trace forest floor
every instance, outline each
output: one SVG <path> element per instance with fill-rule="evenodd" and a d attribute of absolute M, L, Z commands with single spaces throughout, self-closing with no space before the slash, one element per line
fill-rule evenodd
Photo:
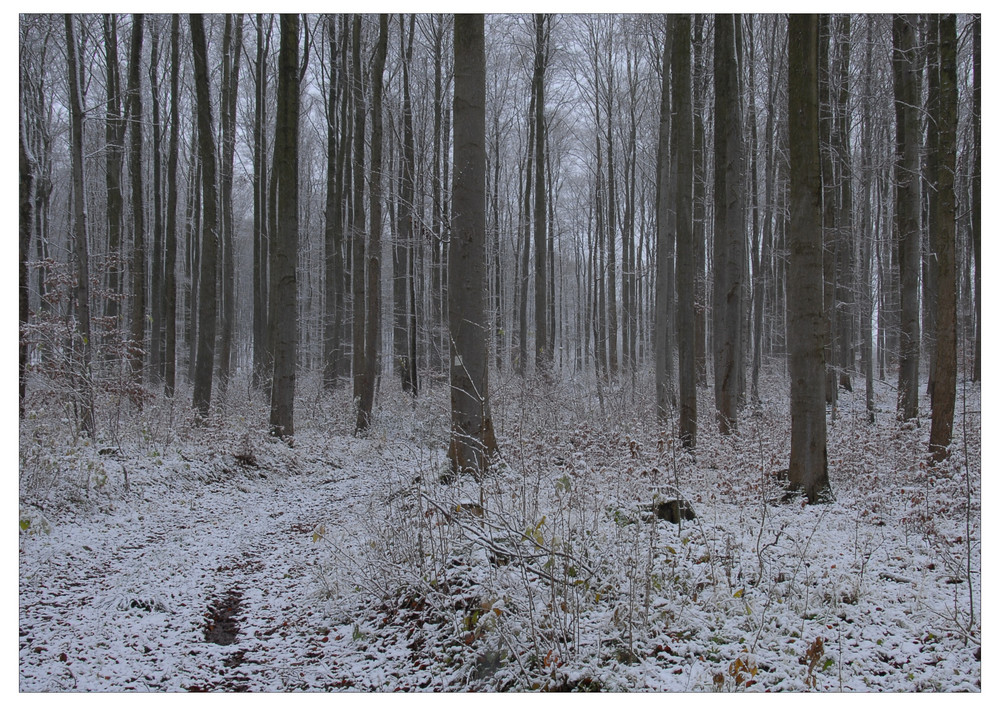
<path fill-rule="evenodd" d="M 836 420 L 829 423 L 829 467 L 835 502 L 813 506 L 782 499 L 780 471 L 787 466 L 789 423 L 784 382 L 776 378 L 763 385 L 765 400 L 742 416 L 738 435 L 723 438 L 712 426 L 710 390 L 701 391 L 698 450 L 694 458 L 680 451 L 653 420 L 649 380 L 587 392 L 579 381 L 524 386 L 502 378 L 496 386 L 493 408 L 504 461 L 487 479 L 441 484 L 448 416 L 444 389 L 425 394 L 415 403 L 384 393 L 369 437 L 354 438 L 346 393 L 299 398 L 294 448 L 268 439 L 264 403 L 233 383 L 218 416 L 198 428 L 180 404 L 151 399 L 138 411 L 127 401 L 102 400 L 97 441 L 74 437 L 57 390 L 33 389 L 19 433 L 19 686 L 21 691 L 441 691 L 579 690 L 588 691 L 979 691 L 981 686 L 981 470 L 979 385 L 960 386 L 951 459 L 933 468 L 926 461 L 929 419 L 901 427 L 893 418 L 894 394 L 880 384 L 877 422 L 866 424 L 863 393 L 842 392 Z M 687 504 L 695 513 L 675 524 L 656 515 Z"/>

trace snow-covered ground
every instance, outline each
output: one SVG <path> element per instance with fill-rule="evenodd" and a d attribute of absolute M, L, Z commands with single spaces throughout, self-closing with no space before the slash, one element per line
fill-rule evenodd
<path fill-rule="evenodd" d="M 233 392 L 220 416 L 201 428 L 161 400 L 136 411 L 124 403 L 104 406 L 101 438 L 93 444 L 75 439 L 43 395 L 20 428 L 19 681 L 21 691 L 362 690 L 978 691 L 980 687 L 981 543 L 979 386 L 959 390 L 952 458 L 935 469 L 924 458 L 930 420 L 902 428 L 893 419 L 891 390 L 882 388 L 877 425 L 865 424 L 863 393 L 842 393 L 837 420 L 829 426 L 829 464 L 836 502 L 815 506 L 783 501 L 778 472 L 787 465 L 788 415 L 782 383 L 770 383 L 771 401 L 742 417 L 739 436 L 724 439 L 712 428 L 710 391 L 703 390 L 697 456 L 688 458 L 653 421 L 646 393 L 626 386 L 588 395 L 573 382 L 522 387 L 501 379 L 493 402 L 504 463 L 486 480 L 440 484 L 447 425 L 446 396 L 439 389 L 412 405 L 386 395 L 369 438 L 351 437 L 349 399 L 314 394 L 298 403 L 295 447 L 268 440 L 263 404 Z M 677 498 L 687 500 L 697 516 L 678 525 L 654 517 L 655 503 Z"/>

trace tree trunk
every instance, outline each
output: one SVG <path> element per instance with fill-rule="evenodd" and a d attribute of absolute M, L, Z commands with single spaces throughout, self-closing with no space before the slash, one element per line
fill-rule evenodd
<path fill-rule="evenodd" d="M 233 169 L 236 141 L 237 100 L 241 59 L 243 15 L 237 14 L 234 22 L 233 15 L 227 14 L 225 18 L 222 55 L 223 73 L 220 100 L 222 152 L 220 175 L 220 198 L 223 254 L 222 263 L 222 310 L 218 376 L 220 391 L 224 391 L 229 379 L 233 356 L 233 342 L 236 323 L 235 258 L 235 246 L 233 208 Z"/>
<path fill-rule="evenodd" d="M 136 383 L 141 384 L 146 347 L 145 338 L 146 308 L 146 242 L 142 176 L 143 172 L 142 151 L 142 107 L 140 78 L 143 32 L 143 14 L 137 14 L 133 16 L 128 84 L 128 119 L 130 130 L 130 150 L 129 167 L 131 182 L 132 216 L 132 267 L 130 346 L 131 371 Z"/>
<path fill-rule="evenodd" d="M 106 143 L 105 160 L 106 211 L 108 234 L 107 286 L 109 295 L 105 300 L 104 315 L 114 322 L 114 329 L 118 330 L 118 319 L 120 312 L 119 298 L 122 293 L 121 275 L 123 214 L 122 173 L 126 124 L 121 115 L 121 86 L 117 47 L 118 43 L 116 14 L 105 14 L 104 19 L 104 36 L 106 64 L 106 90 L 105 139 Z M 112 355 L 110 346 L 107 355 Z"/>
<path fill-rule="evenodd" d="M 168 149 L 167 168 L 167 200 L 164 275 L 164 285 L 165 293 L 163 317 L 165 321 L 164 384 L 165 394 L 169 397 L 173 396 L 176 385 L 176 317 L 177 311 L 176 288 L 177 216 L 177 201 L 178 197 L 177 176 L 180 126 L 179 113 L 179 77 L 180 67 L 179 48 L 180 38 L 179 15 L 174 13 L 171 17 L 171 96 L 170 111 L 171 133 Z"/>
<path fill-rule="evenodd" d="M 981 380 L 982 322 L 983 317 L 981 279 L 982 262 L 981 253 L 981 162 L 982 152 L 981 119 L 981 16 L 977 16 L 973 22 L 973 110 L 974 132 L 974 167 L 972 177 L 972 232 L 975 269 L 975 310 L 976 314 L 974 366 L 972 379 L 975 383 Z"/>
<path fill-rule="evenodd" d="M 789 232 L 789 277 L 787 294 L 790 389 L 790 407 L 792 423 L 790 461 L 788 478 L 791 491 L 801 491 L 811 504 L 824 500 L 830 493 L 827 467 L 824 352 L 827 327 L 823 294 L 823 242 L 817 69 L 819 29 L 817 15 L 793 15 L 789 17 L 788 37 L 789 143 L 791 225 Z"/>
<path fill-rule="evenodd" d="M 29 147 L 25 131 L 23 106 L 19 106 L 19 253 L 18 262 L 19 298 L 19 419 L 23 419 L 25 415 L 24 405 L 26 392 L 29 344 L 26 337 L 30 314 L 29 300 L 30 288 L 28 268 L 33 220 L 35 175 L 37 167 L 34 157 Z"/>
<path fill-rule="evenodd" d="M 354 14 L 352 26 L 352 86 L 355 112 L 353 129 L 354 133 L 353 186 L 351 235 L 352 243 L 352 283 L 353 305 L 352 333 L 353 393 L 355 404 L 360 405 L 366 363 L 365 352 L 365 296 L 364 275 L 365 253 L 364 197 L 365 131 L 366 109 L 362 81 L 361 56 L 361 15 Z"/>
<path fill-rule="evenodd" d="M 364 335 L 364 350 L 365 366 L 360 388 L 358 412 L 355 433 L 360 434 L 366 432 L 370 425 L 376 384 L 380 368 L 379 347 L 381 320 L 381 268 L 382 246 L 381 239 L 382 217 L 382 103 L 383 81 L 388 39 L 388 15 L 379 14 L 379 33 L 372 65 L 371 83 L 372 89 L 372 122 L 369 209 L 370 221 L 370 231 L 367 256 L 367 306 Z M 360 269 L 354 275 L 360 277 Z"/>
<path fill-rule="evenodd" d="M 914 42 L 916 15 L 893 15 L 893 65 L 896 123 L 896 219 L 900 306 L 899 339 L 899 370 L 897 414 L 904 420 L 916 418 L 918 413 L 920 331 L 919 309 L 920 247 L 919 213 L 920 207 L 919 152 L 920 146 L 919 117 L 919 97 L 920 73 Z"/>
<path fill-rule="evenodd" d="M 194 380 L 193 402 L 198 416 L 203 419 L 208 415 L 211 402 L 217 317 L 217 281 L 216 276 L 219 220 L 217 201 L 216 150 L 209 82 L 208 62 L 203 15 L 191 13 L 190 20 L 195 76 L 199 149 L 202 172 L 203 225 L 198 283 L 198 304 L 197 347 Z"/>
<path fill-rule="evenodd" d="M 455 72 L 454 111 L 454 160 L 452 246 L 449 256 L 449 321 L 451 332 L 451 393 L 452 429 L 449 453 L 452 474 L 469 473 L 480 479 L 498 451 L 490 411 L 488 380 L 488 320 L 484 298 L 486 290 L 486 205 L 485 64 L 484 20 L 482 15 L 456 15 L 454 33 Z"/>
<path fill-rule="evenodd" d="M 76 285 L 74 298 L 76 309 L 76 334 L 80 339 L 73 342 L 73 350 L 80 350 L 80 369 L 77 374 L 78 404 L 82 430 L 92 438 L 95 432 L 94 406 L 91 379 L 91 323 L 89 293 L 89 255 L 87 237 L 87 214 L 85 190 L 83 140 L 84 105 L 81 89 L 81 73 L 77 57 L 78 49 L 73 23 L 73 15 L 65 14 L 65 22 L 70 109 L 70 133 L 73 191 L 73 255 L 75 262 Z"/>
<path fill-rule="evenodd" d="M 546 258 L 547 252 L 546 233 L 545 150 L 544 92 L 547 40 L 545 26 L 546 18 L 544 14 L 535 14 L 535 47 L 533 85 L 535 98 L 534 103 L 534 168 L 534 222 L 535 288 L 535 369 L 537 374 L 549 374 L 553 359 L 552 350 L 548 348 L 547 307 L 547 273 Z"/>
<path fill-rule="evenodd" d="M 150 289 L 151 330 L 150 353 L 150 377 L 158 382 L 163 379 L 163 312 L 164 308 L 163 269 L 164 230 L 162 196 L 162 128 L 160 118 L 159 72 L 160 50 L 160 34 L 159 25 L 154 23 L 151 32 L 151 57 L 149 71 L 152 103 L 153 135 L 152 149 L 153 175 L 153 247 Z"/>
<path fill-rule="evenodd" d="M 715 85 L 715 184 L 713 315 L 713 354 L 717 418 L 721 433 L 728 434 L 736 431 L 740 392 L 740 371 L 743 365 L 743 277 L 745 257 L 742 198 L 742 142 L 739 109 L 739 77 L 735 49 L 736 39 L 734 15 L 717 15 L 715 19 L 714 79 Z"/>
<path fill-rule="evenodd" d="M 952 14 L 941 15 L 938 25 L 938 60 L 936 69 L 939 73 L 940 99 L 937 103 L 935 119 L 939 132 L 933 197 L 937 202 L 938 223 L 932 223 L 934 243 L 938 266 L 936 354 L 934 360 L 931 432 L 930 437 L 930 451 L 935 462 L 947 457 L 951 440 L 955 406 L 956 364 L 955 190 L 956 138 L 958 116 L 956 15 Z"/>
<path fill-rule="evenodd" d="M 290 443 L 294 435 L 294 403 L 298 342 L 297 270 L 299 215 L 298 188 L 299 156 L 299 15 L 281 13 L 275 136 L 275 155 L 274 168 L 277 180 L 277 223 L 275 257 L 271 264 L 270 289 L 274 301 L 273 340 L 274 358 L 269 422 L 271 434 Z"/>
<path fill-rule="evenodd" d="M 269 329 L 268 271 L 268 230 L 269 218 L 266 189 L 267 181 L 266 108 L 267 95 L 266 86 L 266 57 L 268 52 L 270 25 L 265 39 L 262 14 L 257 14 L 255 23 L 257 36 L 256 59 L 254 67 L 255 87 L 254 114 L 253 179 L 253 384 L 259 388 L 263 386 L 265 371 L 272 366 L 268 356 L 267 333 Z"/>
<path fill-rule="evenodd" d="M 677 328 L 679 383 L 679 437 L 685 447 L 692 448 L 696 445 L 697 431 L 697 414 L 694 305 L 695 301 L 694 268 L 694 234 L 692 224 L 693 157 L 691 148 L 693 131 L 691 107 L 691 24 L 689 14 L 680 14 L 675 21 L 672 48 L 673 99 L 677 141 L 677 177 L 674 193 L 676 208 L 677 248 Z"/>
<path fill-rule="evenodd" d="M 674 30 L 674 15 L 667 19 L 667 31 L 662 58 L 660 111 L 657 150 L 657 163 L 658 169 L 656 222 L 657 226 L 656 287 L 654 342 L 657 415 L 661 423 L 665 423 L 670 417 L 674 401 L 670 359 L 672 346 L 669 334 L 669 312 L 672 302 L 670 267 L 673 263 L 670 255 L 671 199 L 678 192 L 671 193 L 676 186 L 670 170 L 670 90 L 671 58 L 667 47 L 670 43 L 670 36 Z"/>

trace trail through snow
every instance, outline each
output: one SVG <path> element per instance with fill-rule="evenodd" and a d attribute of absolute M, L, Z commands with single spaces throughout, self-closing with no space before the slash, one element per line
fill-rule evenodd
<path fill-rule="evenodd" d="M 248 469 L 237 478 L 196 489 L 162 490 L 123 503 L 110 514 L 82 516 L 52 525 L 49 532 L 22 536 L 20 551 L 20 687 L 21 691 L 102 690 L 116 691 L 241 690 L 264 691 L 335 688 L 338 677 L 327 662 L 325 621 L 314 618 L 317 608 L 315 568 L 318 555 L 313 536 L 317 523 L 334 507 L 347 514 L 360 498 L 355 467 L 349 472 L 319 461 L 290 474 Z M 227 608 L 238 608 L 233 620 L 239 631 L 228 644 L 214 644 L 209 637 L 225 642 L 228 631 L 215 624 Z"/>

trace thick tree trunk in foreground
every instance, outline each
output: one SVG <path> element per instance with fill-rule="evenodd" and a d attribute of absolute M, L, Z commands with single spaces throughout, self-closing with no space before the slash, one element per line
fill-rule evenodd
<path fill-rule="evenodd" d="M 899 368 L 897 414 L 902 419 L 913 419 L 918 415 L 920 329 L 919 311 L 920 238 L 919 99 L 920 73 L 914 39 L 916 15 L 893 15 L 893 64 L 896 122 L 896 233 L 898 245 L 899 286 L 900 300 Z"/>
<path fill-rule="evenodd" d="M 283 13 L 280 17 L 280 35 L 274 168 L 277 176 L 277 223 L 275 257 L 271 264 L 270 289 L 273 300 L 273 367 L 270 416 L 269 422 L 272 435 L 289 441 L 294 435 L 294 403 L 298 342 L 297 269 L 299 214 L 298 202 L 299 118 L 299 15 Z"/>
<path fill-rule="evenodd" d="M 449 263 L 449 319 L 451 334 L 451 392 L 452 430 L 449 451 L 453 475 L 465 472 L 479 477 L 487 470 L 497 448 L 490 410 L 488 384 L 488 321 L 485 303 L 486 289 L 486 194 L 485 61 L 484 19 L 482 15 L 455 15 L 454 165 L 452 239 Z"/>
<path fill-rule="evenodd" d="M 935 117 L 939 133 L 935 180 L 932 198 L 937 201 L 937 224 L 932 223 L 932 236 L 938 267 L 936 354 L 934 358 L 930 450 L 935 461 L 940 461 L 946 458 L 951 440 L 955 405 L 956 367 L 956 332 L 955 193 L 956 137 L 958 118 L 958 104 L 956 58 L 956 16 L 952 14 L 941 15 L 938 25 L 938 65 L 940 92 Z"/>
<path fill-rule="evenodd" d="M 712 310 L 713 332 L 713 353 L 717 418 L 721 433 L 728 434 L 736 432 L 743 363 L 743 275 L 745 264 L 745 241 L 743 225 L 741 121 L 739 111 L 739 78 L 736 53 L 735 19 L 733 15 L 717 15 L 715 19 L 715 153 L 714 281 Z"/>
<path fill-rule="evenodd" d="M 203 15 L 190 14 L 190 23 L 194 63 L 199 148 L 202 173 L 203 223 L 198 290 L 197 346 L 194 379 L 193 403 L 200 418 L 208 416 L 211 401 L 218 303 L 216 277 L 219 222 L 217 200 L 216 151 L 209 82 L 209 74 Z"/>
<path fill-rule="evenodd" d="M 811 504 L 823 500 L 830 491 L 827 468 L 824 350 L 827 330 L 823 293 L 823 233 L 822 222 L 817 63 L 819 29 L 817 15 L 790 15 L 788 28 L 790 185 L 789 278 L 787 294 L 790 395 L 792 426 L 789 475 L 790 490 L 802 492 Z"/>

